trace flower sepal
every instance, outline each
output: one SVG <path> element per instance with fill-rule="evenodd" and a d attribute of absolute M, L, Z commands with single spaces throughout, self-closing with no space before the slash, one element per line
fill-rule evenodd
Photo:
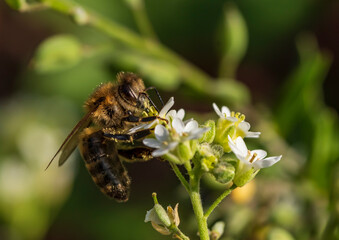
<path fill-rule="evenodd" d="M 236 173 L 234 177 L 233 182 L 237 187 L 241 187 L 248 183 L 249 182 L 256 176 L 259 171 L 259 169 L 257 170 L 251 167 L 250 168 L 243 163 L 239 161 L 238 164 L 236 171 Z"/>
<path fill-rule="evenodd" d="M 216 126 L 215 121 L 211 120 L 209 120 L 204 123 L 203 127 L 208 128 L 209 128 L 209 130 L 203 134 L 203 135 L 199 140 L 200 143 L 204 142 L 211 143 L 214 141 L 216 132 Z"/>
<path fill-rule="evenodd" d="M 195 153 L 197 148 L 198 142 L 197 140 L 189 140 L 191 141 L 187 141 L 179 143 L 175 151 L 176 151 L 178 157 L 181 163 L 182 164 L 183 164 L 192 159 Z"/>

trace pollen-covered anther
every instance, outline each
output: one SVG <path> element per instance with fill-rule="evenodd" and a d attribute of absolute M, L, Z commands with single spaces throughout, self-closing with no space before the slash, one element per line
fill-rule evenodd
<path fill-rule="evenodd" d="M 232 111 L 230 115 L 232 117 L 233 117 L 237 118 L 239 122 L 241 122 L 245 120 L 245 115 L 239 112 L 236 112 Z"/>
<path fill-rule="evenodd" d="M 257 152 L 256 154 L 255 152 L 249 161 L 251 163 L 253 163 L 257 156 Z"/>

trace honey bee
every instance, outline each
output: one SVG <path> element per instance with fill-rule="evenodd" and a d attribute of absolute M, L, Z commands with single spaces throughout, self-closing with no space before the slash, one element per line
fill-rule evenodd
<path fill-rule="evenodd" d="M 73 129 L 51 160 L 46 168 L 47 169 L 58 154 L 61 153 L 59 160 L 59 167 L 63 164 L 78 145 L 86 167 L 95 183 L 105 195 L 120 202 L 124 202 L 128 200 L 131 181 L 122 161 L 146 161 L 152 158 L 150 149 L 143 145 L 140 140 L 151 133 L 150 129 L 142 130 L 129 134 L 127 132 L 133 124 L 152 121 L 159 116 L 151 116 L 147 114 L 153 110 L 158 111 L 152 100 L 146 92 L 150 89 L 156 89 L 152 87 L 146 90 L 143 80 L 133 73 L 128 73 L 120 72 L 117 76 L 117 84 L 109 83 L 102 84 L 94 91 L 85 103 L 86 114 Z M 161 102 L 163 104 L 162 100 L 158 92 L 156 91 Z"/>

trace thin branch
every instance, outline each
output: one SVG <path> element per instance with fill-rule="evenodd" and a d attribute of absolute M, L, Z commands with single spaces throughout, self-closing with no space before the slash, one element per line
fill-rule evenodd
<path fill-rule="evenodd" d="M 189 184 L 177 166 L 177 165 L 171 162 L 169 162 L 172 168 L 179 180 L 180 180 L 182 184 L 185 188 L 188 193 L 190 193 L 190 188 Z"/>
<path fill-rule="evenodd" d="M 223 199 L 231 193 L 237 186 L 234 183 L 230 188 L 224 191 L 213 203 L 205 213 L 204 216 L 206 218 L 210 217 L 209 216 L 213 211 L 220 203 Z"/>

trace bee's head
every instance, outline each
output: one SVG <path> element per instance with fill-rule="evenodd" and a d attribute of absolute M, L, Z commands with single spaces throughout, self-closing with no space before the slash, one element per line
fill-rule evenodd
<path fill-rule="evenodd" d="M 146 109 L 150 107 L 149 101 L 146 93 L 145 92 L 145 86 L 143 80 L 139 77 L 133 73 L 129 73 L 122 72 L 118 73 L 117 78 L 119 86 L 119 91 L 120 95 L 124 100 L 130 104 L 139 108 Z"/>

